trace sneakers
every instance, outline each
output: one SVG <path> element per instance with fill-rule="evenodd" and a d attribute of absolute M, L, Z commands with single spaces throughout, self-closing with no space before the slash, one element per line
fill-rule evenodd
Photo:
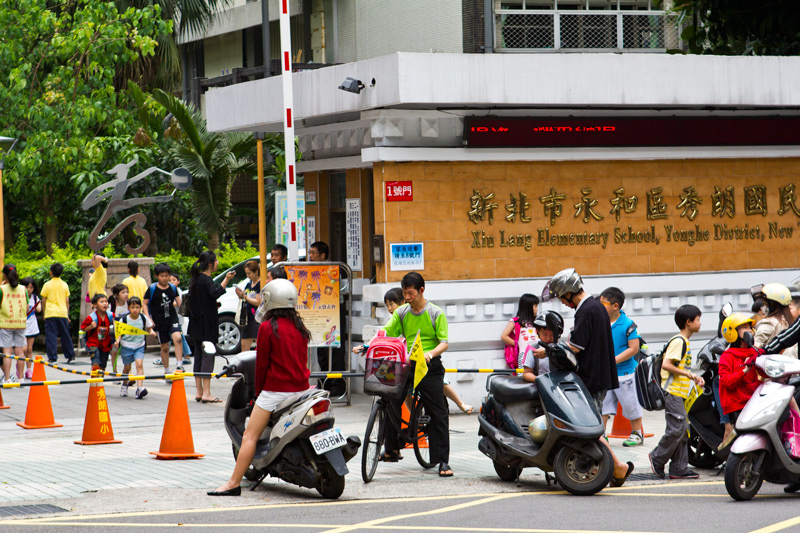
<path fill-rule="evenodd" d="M 120 397 L 127 397 L 128 395 L 128 387 L 127 383 L 123 383 L 121 386 L 120 393 Z"/>
<path fill-rule="evenodd" d="M 691 470 L 689 470 L 684 473 L 676 475 L 672 474 L 669 475 L 669 478 L 674 480 L 691 479 L 699 479 L 699 474 Z"/>
<path fill-rule="evenodd" d="M 153 363 L 154 365 L 159 366 L 157 365 L 162 365 L 162 362 L 160 358 L 159 358 L 153 361 Z"/>
<path fill-rule="evenodd" d="M 191 360 L 187 357 L 184 357 L 182 361 L 182 365 L 189 365 L 191 364 Z"/>
<path fill-rule="evenodd" d="M 661 479 L 665 479 L 666 477 L 665 471 L 663 466 L 659 466 L 657 467 L 652 458 L 651 452 L 648 456 L 651 466 L 653 472 L 657 477 Z"/>
<path fill-rule="evenodd" d="M 143 399 L 146 395 L 147 397 L 148 392 L 146 388 L 137 388 L 136 393 L 136 399 Z"/>
<path fill-rule="evenodd" d="M 32 380 L 32 376 L 33 374 L 32 369 L 27 369 L 25 372 L 25 378 L 31 380 Z"/>
<path fill-rule="evenodd" d="M 800 491 L 800 482 L 794 482 L 796 483 L 791 483 L 787 485 L 783 489 L 785 493 L 790 493 L 788 494 L 794 493 Z"/>
<path fill-rule="evenodd" d="M 644 443 L 643 436 L 635 431 L 630 434 L 629 438 L 621 443 L 626 447 L 633 447 L 642 445 Z"/>
<path fill-rule="evenodd" d="M 175 372 L 179 372 L 183 373 L 184 371 L 183 367 L 181 366 L 177 366 L 174 371 Z"/>

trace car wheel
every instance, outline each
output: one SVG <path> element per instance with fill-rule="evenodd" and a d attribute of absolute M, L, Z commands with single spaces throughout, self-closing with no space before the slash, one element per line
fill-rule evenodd
<path fill-rule="evenodd" d="M 239 353 L 241 348 L 241 332 L 238 325 L 236 324 L 233 316 L 227 315 L 223 315 L 219 317 L 218 340 L 218 353 L 224 355 L 229 355 Z"/>

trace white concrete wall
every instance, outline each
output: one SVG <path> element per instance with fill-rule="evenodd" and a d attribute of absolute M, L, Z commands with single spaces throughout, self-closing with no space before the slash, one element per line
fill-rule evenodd
<path fill-rule="evenodd" d="M 533 105 L 579 108 L 590 106 L 636 108 L 678 108 L 712 106 L 767 107 L 800 106 L 800 57 L 741 57 L 634 54 L 447 54 L 396 53 L 391 55 L 296 74 L 294 86 L 295 120 L 326 117 L 384 107 L 407 105 L 428 108 L 443 105 L 471 107 L 482 106 L 516 107 Z M 282 126 L 282 89 L 279 77 L 225 87 L 209 95 L 209 129 L 214 131 L 255 130 L 278 131 Z M 357 94 L 336 90 L 346 77 L 354 77 L 368 84 L 374 78 L 377 84 Z"/>
<path fill-rule="evenodd" d="M 703 313 L 701 331 L 691 340 L 694 354 L 715 334 L 718 323 L 718 313 L 724 302 L 732 302 L 735 311 L 749 312 L 752 301 L 748 290 L 754 285 L 771 282 L 783 283 L 792 288 L 792 283 L 800 274 L 797 270 L 762 270 L 756 271 L 647 275 L 592 276 L 584 278 L 585 290 L 597 296 L 608 286 L 617 286 L 627 294 L 623 310 L 637 323 L 640 333 L 652 350 L 660 351 L 665 341 L 678 331 L 673 319 L 676 308 L 686 303 L 698 306 Z M 510 319 L 516 314 L 519 296 L 526 292 L 540 296 L 548 277 L 506 280 L 445 281 L 426 283 L 425 297 L 445 310 L 449 325 L 449 349 L 443 357 L 446 368 L 506 368 L 500 334 Z M 465 403 L 479 405 L 485 394 L 486 374 L 447 374 Z M 363 287 L 362 301 L 379 305 L 373 325 L 363 327 L 363 336 L 369 340 L 379 324 L 383 324 L 389 319 L 382 301 L 384 292 L 400 284 L 376 284 Z M 556 301 L 540 305 L 540 311 L 553 308 L 565 316 L 567 332 L 572 327 L 574 312 Z M 353 369 L 359 362 L 359 358 L 353 358 Z M 366 324 L 369 320 L 361 319 L 357 323 Z"/>

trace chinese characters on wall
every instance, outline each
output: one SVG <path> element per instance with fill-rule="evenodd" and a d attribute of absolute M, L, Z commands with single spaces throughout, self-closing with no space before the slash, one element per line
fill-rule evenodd
<path fill-rule="evenodd" d="M 471 230 L 473 248 L 511 247 L 520 246 L 529 251 L 533 246 L 597 245 L 605 249 L 610 240 L 615 243 L 660 243 L 662 238 L 669 242 L 687 242 L 691 247 L 696 242 L 715 240 L 758 240 L 791 238 L 800 222 L 795 185 L 791 183 L 778 188 L 778 206 L 768 205 L 767 186 L 753 185 L 740 187 L 715 185 L 713 193 L 705 197 L 700 195 L 695 186 L 687 186 L 677 195 L 677 203 L 669 204 L 661 186 L 648 188 L 643 200 L 619 187 L 606 196 L 598 194 L 589 187 L 580 188 L 580 198 L 569 199 L 564 192 L 552 187 L 543 195 L 531 198 L 526 192 L 518 191 L 505 198 L 495 197 L 495 192 L 473 189 L 466 216 L 473 224 L 488 223 L 489 230 Z M 565 216 L 587 223 L 608 220 L 616 224 L 611 231 L 583 231 L 559 232 L 556 227 Z M 537 217 L 547 225 L 530 232 L 517 232 L 500 229 L 496 235 L 491 231 L 497 217 L 501 217 L 503 212 L 508 223 L 529 224 Z M 669 220 L 676 218 L 694 222 L 700 213 L 720 220 L 709 228 L 696 223 L 692 229 L 677 229 Z M 768 214 L 789 215 L 784 222 L 768 222 L 765 229 L 759 224 Z M 630 219 L 631 224 L 642 220 L 642 211 L 650 226 L 639 228 L 625 224 L 625 219 L 638 214 L 637 219 Z M 743 224 L 733 223 L 733 218 L 746 217 Z M 737 202 L 743 207 L 739 212 L 736 207 Z"/>

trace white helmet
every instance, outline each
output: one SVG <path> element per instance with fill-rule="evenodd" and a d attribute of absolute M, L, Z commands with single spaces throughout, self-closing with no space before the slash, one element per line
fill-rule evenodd
<path fill-rule="evenodd" d="M 275 279 L 265 285 L 261 294 L 262 298 L 262 302 L 259 307 L 259 311 L 263 313 L 273 309 L 284 308 L 295 309 L 298 301 L 298 293 L 294 284 L 286 279 Z"/>
<path fill-rule="evenodd" d="M 542 297 L 542 301 L 548 301 L 560 298 L 568 293 L 577 293 L 582 287 L 582 280 L 579 274 L 573 268 L 569 268 L 556 273 L 545 286 Z"/>

